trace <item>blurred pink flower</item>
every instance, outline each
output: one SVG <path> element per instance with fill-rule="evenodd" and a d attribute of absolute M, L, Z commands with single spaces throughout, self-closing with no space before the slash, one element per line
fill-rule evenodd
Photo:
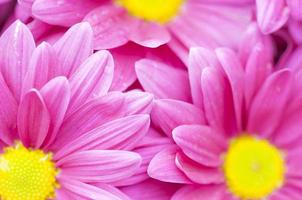
<path fill-rule="evenodd" d="M 186 184 L 171 198 L 175 200 L 204 199 L 215 199 L 215 200 L 244 198 L 251 199 L 265 198 L 274 200 L 287 199 L 299 199 L 301 195 L 301 174 L 299 170 L 301 163 L 299 156 L 302 150 L 301 145 L 302 130 L 301 117 L 302 112 L 300 79 L 287 68 L 272 72 L 271 64 L 272 60 L 272 49 L 269 45 L 269 39 L 260 35 L 256 31 L 244 41 L 238 54 L 227 48 L 219 48 L 213 51 L 205 48 L 192 48 L 190 54 L 188 73 L 183 70 L 173 68 L 165 64 L 147 59 L 139 61 L 136 65 L 136 69 L 140 82 L 146 91 L 152 92 L 159 99 L 155 101 L 151 115 L 152 122 L 174 140 L 176 146 L 167 148 L 156 155 L 149 165 L 148 172 L 151 177 L 166 182 Z M 272 166 L 267 172 L 252 167 L 253 162 L 262 169 Z M 258 177 L 262 177 L 264 186 L 260 184 Z"/>
<path fill-rule="evenodd" d="M 226 45 L 233 48 L 237 47 L 239 37 L 246 27 L 250 20 L 252 13 L 252 0 L 245 0 L 239 2 L 235 0 L 217 0 L 213 1 L 203 0 L 188 0 L 183 3 L 180 10 L 173 19 L 163 24 L 154 23 L 152 20 L 143 20 L 138 17 L 131 16 L 124 7 L 116 5 L 117 1 L 111 0 L 28 0 L 23 0 L 19 1 L 21 8 L 29 10 L 28 15 L 49 24 L 63 26 L 70 26 L 83 20 L 90 22 L 93 28 L 95 37 L 94 45 L 95 49 L 105 49 L 117 47 L 126 44 L 129 40 L 146 47 L 156 47 L 167 43 L 181 58 L 185 59 L 189 48 L 193 46 L 199 46 L 216 47 L 219 45 Z M 141 14 L 147 11 L 140 10 Z M 170 5 L 166 5 L 168 10 Z M 149 7 L 144 8 L 149 10 Z"/>
<path fill-rule="evenodd" d="M 125 93 L 115 92 L 109 92 L 113 77 L 114 66 L 111 54 L 105 50 L 93 54 L 92 41 L 92 30 L 88 23 L 80 23 L 70 28 L 53 46 L 42 42 L 37 48 L 31 33 L 25 25 L 18 21 L 10 26 L 3 34 L 0 39 L 0 86 L 1 90 L 0 107 L 0 172 L 0 196 L 9 199 L 24 199 L 32 195 L 41 195 L 41 199 L 49 198 L 62 199 L 131 199 L 127 195 L 121 192 L 117 187 L 137 184 L 148 179 L 146 172 L 147 167 L 152 157 L 168 142 L 166 138 L 153 135 L 149 130 L 149 114 L 151 110 L 153 97 L 148 93 L 133 91 Z M 28 175 L 35 180 L 14 185 L 18 181 L 22 180 Z M 13 171 L 9 170 L 11 166 L 16 166 Z"/>

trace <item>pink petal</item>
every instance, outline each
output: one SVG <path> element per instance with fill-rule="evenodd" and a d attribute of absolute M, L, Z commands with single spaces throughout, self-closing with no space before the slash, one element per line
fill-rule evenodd
<path fill-rule="evenodd" d="M 70 26 L 76 23 L 81 21 L 88 12 L 99 4 L 101 4 L 99 2 L 91 0 L 82 1 L 76 0 L 62 0 L 64 1 L 56 0 L 35 0 L 33 5 L 32 10 L 34 17 L 39 19 L 47 23 L 55 25 L 68 26 Z"/>
<path fill-rule="evenodd" d="M 55 73 L 56 64 L 55 63 L 55 53 L 52 47 L 47 43 L 44 42 L 38 46 L 34 51 L 32 57 L 30 61 L 29 68 L 26 74 L 22 90 L 22 93 L 24 94 L 29 91 L 32 87 L 33 88 L 39 89 L 52 78 L 54 77 Z"/>
<path fill-rule="evenodd" d="M 203 113 L 200 109 L 191 104 L 180 101 L 174 100 L 165 99 L 163 100 L 159 100 L 155 101 L 152 111 L 151 115 L 153 122 L 155 125 L 160 127 L 168 136 L 172 136 L 172 130 L 176 127 L 180 125 L 187 124 L 203 124 L 205 121 Z"/>
<path fill-rule="evenodd" d="M 163 63 L 157 62 L 150 60 L 146 59 L 142 59 L 136 63 L 136 72 L 139 80 L 142 85 L 146 91 L 153 93 L 156 97 L 161 98 L 169 98 L 181 100 L 190 102 L 191 101 L 189 81 L 186 72 L 179 69 L 176 69 L 166 65 Z"/>
<path fill-rule="evenodd" d="M 4 78 L 8 86 L 11 90 L 14 96 L 19 103 L 20 100 L 21 90 L 25 75 L 27 71 L 30 58 L 33 51 L 35 47 L 35 43 L 32 35 L 26 26 L 19 21 L 17 21 L 9 27 L 2 35 L 0 39 L 0 68 Z"/>
<path fill-rule="evenodd" d="M 46 146 L 52 143 L 57 135 L 58 132 L 63 122 L 64 117 L 69 104 L 71 94 L 70 93 L 70 87 L 68 81 L 65 77 L 57 77 L 48 82 L 40 91 L 50 115 L 51 120 L 50 123 L 49 132 L 46 138 L 45 137 L 44 145 Z"/>
<path fill-rule="evenodd" d="M 190 49 L 188 70 L 190 82 L 192 96 L 194 104 L 203 109 L 203 99 L 201 85 L 201 78 L 202 72 L 205 67 L 215 67 L 219 65 L 216 56 L 213 51 L 211 51 L 208 49 L 199 47 L 195 47 Z"/>
<path fill-rule="evenodd" d="M 202 71 L 201 83 L 203 92 L 204 102 L 204 106 L 206 118 L 209 124 L 212 127 L 222 133 L 229 135 L 233 134 L 237 132 L 236 121 L 234 110 L 233 97 L 230 86 L 223 75 L 218 69 L 212 68 L 207 68 Z"/>
<path fill-rule="evenodd" d="M 37 90 L 33 89 L 26 94 L 20 104 L 17 120 L 19 136 L 23 144 L 27 146 L 31 146 L 37 148 L 41 146 L 47 136 L 50 124 L 50 116 L 49 112 L 41 95 Z"/>
<path fill-rule="evenodd" d="M 242 125 L 242 110 L 243 106 L 244 86 L 244 71 L 239 59 L 238 60 L 237 56 L 234 51 L 231 50 L 226 48 L 218 48 L 220 49 L 216 49 L 216 54 L 218 59 L 228 78 L 229 79 L 232 92 L 235 112 L 237 125 L 238 129 L 241 129 Z"/>
<path fill-rule="evenodd" d="M 176 184 L 170 184 L 158 181 L 151 179 L 149 179 L 143 182 L 132 186 L 124 187 L 122 189 L 123 192 L 127 194 L 134 200 L 140 200 L 144 199 L 145 200 L 170 200 L 172 195 L 176 190 L 178 188 Z"/>
<path fill-rule="evenodd" d="M 123 200 L 110 192 L 97 187 L 92 185 L 88 184 L 75 180 L 73 180 L 68 177 L 60 177 L 59 180 L 59 182 L 62 188 L 75 194 L 78 196 L 77 199 L 79 198 L 80 200 L 85 199 L 85 200 L 89 199 L 93 199 L 112 200 Z"/>
<path fill-rule="evenodd" d="M 113 194 L 123 200 L 131 200 L 132 198 L 131 199 L 124 193 L 119 189 L 111 185 L 103 183 L 93 183 L 93 185 L 95 185 L 97 187 L 107 191 Z"/>
<path fill-rule="evenodd" d="M 144 48 L 139 46 L 132 43 L 128 43 L 125 45 L 121 46 L 121 47 L 110 50 L 112 54 L 114 61 L 114 77 L 113 82 L 110 89 L 112 91 L 122 91 L 126 90 L 129 86 L 135 82 L 137 78 L 136 75 L 134 65 L 135 67 L 135 62 L 145 56 L 145 50 Z"/>
<path fill-rule="evenodd" d="M 91 27 L 88 23 L 83 22 L 73 26 L 64 34 L 62 38 L 56 42 L 53 46 L 57 55 L 58 62 L 57 65 L 57 75 L 63 75 L 69 77 L 75 72 L 80 65 L 88 56 L 92 54 L 93 49 L 92 48 L 93 33 Z"/>
<path fill-rule="evenodd" d="M 261 89 L 260 89 L 251 106 L 251 109 L 249 114 L 247 130 L 251 133 L 255 133 L 265 137 L 269 137 L 277 127 L 280 123 L 283 117 L 284 111 L 288 103 L 289 98 L 291 94 L 292 82 L 292 75 L 290 71 L 286 70 L 281 71 L 277 72 L 267 78 Z"/>
<path fill-rule="evenodd" d="M 197 200 L 201 199 L 212 200 L 221 200 L 226 199 L 231 200 L 235 200 L 235 198 L 231 198 L 229 194 L 227 194 L 226 189 L 221 185 L 206 185 L 204 186 L 187 186 L 183 187 L 175 193 L 171 199 L 172 200 Z"/>
<path fill-rule="evenodd" d="M 190 184 L 191 182 L 183 173 L 183 172 L 178 169 L 175 162 L 176 154 L 179 150 L 175 147 L 170 147 L 161 151 L 161 152 L 154 156 L 154 157 L 151 161 L 148 168 L 148 173 L 150 177 L 164 182 L 179 183 L 186 184 Z"/>
<path fill-rule="evenodd" d="M 54 145 L 52 148 L 57 149 L 61 149 L 66 143 L 76 139 L 87 132 L 92 130 L 103 124 L 115 119 L 119 118 L 125 115 L 123 108 L 124 98 L 121 93 L 113 93 L 102 97 L 94 99 L 88 102 L 82 106 L 75 112 L 71 115 L 66 118 L 65 119 L 61 127 Z"/>
<path fill-rule="evenodd" d="M 203 165 L 214 167 L 218 167 L 222 164 L 222 160 L 220 159 L 220 155 L 226 148 L 227 144 L 225 139 L 220 133 L 215 131 L 209 127 L 205 126 L 197 125 L 183 125 L 178 127 L 173 130 L 173 137 L 175 141 L 178 145 L 183 151 L 186 155 L 195 161 Z"/>
<path fill-rule="evenodd" d="M 100 49 L 108 49 L 124 45 L 129 41 L 128 37 L 129 33 L 129 27 L 131 27 L 133 23 L 132 20 L 124 9 L 114 6 L 105 5 L 98 7 L 93 10 L 86 16 L 84 20 L 90 23 L 93 28 L 94 34 L 94 48 L 99 50 Z"/>
<path fill-rule="evenodd" d="M 282 27 L 286 22 L 288 20 L 289 14 L 289 9 L 286 5 L 286 4 L 285 0 L 256 0 L 257 14 L 257 21 L 261 30 L 264 34 L 268 34 L 276 31 Z"/>
<path fill-rule="evenodd" d="M 113 149 L 117 150 L 121 149 L 125 150 L 132 149 L 145 135 L 148 130 L 150 125 L 150 121 L 149 116 L 145 115 L 134 115 L 132 116 L 126 117 L 109 122 L 90 131 L 77 137 L 73 141 L 67 138 L 62 144 L 56 153 L 54 159 L 57 160 L 69 154 L 80 150 L 103 149 Z M 63 138 L 58 138 L 61 140 Z"/>
<path fill-rule="evenodd" d="M 140 45 L 151 48 L 156 48 L 164 44 L 169 42 L 170 38 L 170 35 L 166 28 L 160 25 L 155 23 L 147 22 L 140 20 L 135 25 L 135 27 L 133 27 L 129 37 L 130 40 Z"/>
<path fill-rule="evenodd" d="M 176 164 L 179 169 L 184 172 L 189 179 L 196 183 L 201 184 L 212 184 L 223 183 L 224 179 L 224 175 L 220 172 L 218 168 L 207 167 L 199 164 L 187 157 L 182 153 L 178 153 L 176 156 Z"/>
<path fill-rule="evenodd" d="M 149 93 L 137 91 L 132 90 L 132 91 L 124 93 L 125 98 L 124 107 L 126 115 L 141 114 L 150 114 L 151 111 L 153 106 L 153 95 Z"/>
<path fill-rule="evenodd" d="M 112 82 L 113 76 L 114 67 L 113 60 L 111 54 L 107 51 L 99 51 L 88 58 L 73 75 L 70 79 L 71 93 L 71 100 L 69 108 L 69 113 L 74 112 L 79 106 L 84 104 L 90 98 L 105 95 L 108 91 Z"/>
<path fill-rule="evenodd" d="M 14 139 L 13 140 L 12 130 L 15 129 L 16 125 L 17 112 L 18 106 L 16 100 L 7 85 L 3 78 L 2 74 L 0 72 L 0 140 L 8 144 L 12 144 Z"/>
<path fill-rule="evenodd" d="M 70 154 L 62 159 L 58 160 L 56 164 L 61 170 L 62 175 L 71 179 L 86 182 L 101 182 L 108 183 L 128 178 L 135 173 L 138 169 L 141 163 L 141 157 L 136 153 L 128 151 L 104 150 L 91 150 L 87 151 L 81 151 Z"/>

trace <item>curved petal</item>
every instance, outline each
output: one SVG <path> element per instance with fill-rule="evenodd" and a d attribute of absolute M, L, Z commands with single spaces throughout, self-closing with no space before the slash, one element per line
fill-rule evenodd
<path fill-rule="evenodd" d="M 39 148 L 44 142 L 48 132 L 50 124 L 50 116 L 49 112 L 41 95 L 37 90 L 33 89 L 26 94 L 20 104 L 17 119 L 18 128 L 19 136 L 23 144 L 28 147 L 32 147 Z"/>
<path fill-rule="evenodd" d="M 153 99 L 154 99 L 153 95 L 149 93 L 132 90 L 133 91 L 131 91 L 124 93 L 123 93 L 125 97 L 124 108 L 126 115 L 143 114 L 150 114 L 151 111 L 153 106 Z"/>

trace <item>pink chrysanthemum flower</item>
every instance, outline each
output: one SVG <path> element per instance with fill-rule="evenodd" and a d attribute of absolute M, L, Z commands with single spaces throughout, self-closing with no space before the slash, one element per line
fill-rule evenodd
<path fill-rule="evenodd" d="M 289 68 L 273 72 L 268 57 L 269 51 L 263 43 L 267 39 L 252 45 L 250 40 L 244 45 L 239 58 L 232 50 L 225 48 L 221 48 L 214 51 L 203 48 L 195 48 L 191 50 L 190 58 L 189 73 L 149 60 L 143 60 L 137 63 L 137 71 L 139 79 L 145 89 L 154 92 L 157 97 L 164 97 L 168 93 L 171 98 L 183 100 L 164 99 L 156 100 L 151 115 L 152 121 L 174 140 L 176 145 L 162 151 L 154 157 L 149 166 L 148 171 L 150 176 L 162 181 L 186 184 L 173 196 L 172 200 L 213 199 L 217 200 L 246 199 L 269 199 L 273 200 L 294 199 L 300 199 L 302 195 L 301 188 L 302 181 L 300 172 L 301 164 L 300 155 L 302 151 L 301 145 L 302 131 L 301 119 L 302 109 L 301 95 L 295 86 L 298 81 Z"/>
<path fill-rule="evenodd" d="M 139 153 L 132 151 L 147 132 L 149 127 L 149 114 L 143 114 L 151 111 L 152 96 L 138 91 L 123 93 L 118 92 L 108 93 L 113 77 L 113 61 L 111 55 L 106 51 L 102 51 L 92 54 L 92 47 L 89 36 L 92 32 L 88 23 L 79 24 L 73 27 L 53 46 L 43 43 L 36 48 L 32 35 L 25 25 L 17 21 L 3 33 L 0 39 L 0 172 L 0 199 L 24 200 L 59 199 L 91 199 L 126 200 L 130 198 L 114 186 L 126 186 L 147 179 L 145 171 L 149 158 L 141 157 Z M 143 146 L 140 151 L 145 152 Z"/>
<path fill-rule="evenodd" d="M 187 50 L 192 46 L 200 46 L 216 47 L 217 45 L 226 45 L 232 47 L 237 47 L 239 37 L 251 18 L 251 10 L 252 0 L 237 1 L 235 0 L 217 0 L 213 1 L 191 0 L 167 0 L 164 2 L 157 0 L 105 0 L 101 1 L 91 0 L 30 0 L 22 0 L 18 2 L 24 9 L 28 9 L 33 17 L 49 24 L 63 26 L 70 26 L 83 20 L 90 22 L 94 28 L 95 40 L 94 44 L 96 49 L 106 49 L 120 46 L 127 43 L 128 41 L 132 41 L 146 47 L 157 47 L 163 44 L 167 43 L 182 57 L 186 57 Z M 220 31 L 224 32 L 223 36 Z"/>

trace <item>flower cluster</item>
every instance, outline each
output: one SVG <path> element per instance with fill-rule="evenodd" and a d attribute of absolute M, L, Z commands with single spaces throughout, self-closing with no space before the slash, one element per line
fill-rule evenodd
<path fill-rule="evenodd" d="M 7 200 L 200 200 L 302 200 L 302 110 L 302 0 L 126 0 L 0 0 L 0 199 Z"/>

